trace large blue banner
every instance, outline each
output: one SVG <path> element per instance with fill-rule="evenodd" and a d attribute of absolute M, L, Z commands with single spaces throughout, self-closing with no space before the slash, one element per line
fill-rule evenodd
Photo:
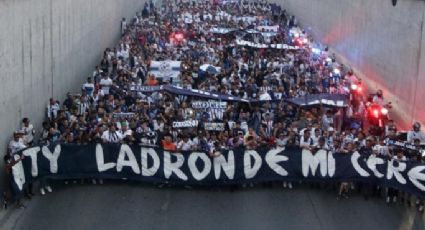
<path fill-rule="evenodd" d="M 30 181 L 41 178 L 66 179 L 89 178 L 118 179 L 125 178 L 129 180 L 148 182 L 190 185 L 215 185 L 238 184 L 250 182 L 283 181 L 320 181 L 324 182 L 341 181 L 359 181 L 396 188 L 420 196 L 425 196 L 425 165 L 412 162 L 406 162 L 395 160 L 389 160 L 374 156 L 365 156 L 356 152 L 352 154 L 334 153 L 323 150 L 313 152 L 297 147 L 292 147 L 273 149 L 268 148 L 251 150 L 244 149 L 228 150 L 216 153 L 214 157 L 202 152 L 192 152 L 172 153 L 159 148 L 111 144 L 106 145 L 102 144 L 76 145 L 65 144 L 53 146 L 38 146 L 23 150 L 20 154 L 26 157 L 21 162 L 13 166 L 15 171 L 12 179 L 16 184 L 16 188 L 22 188 L 24 183 Z"/>

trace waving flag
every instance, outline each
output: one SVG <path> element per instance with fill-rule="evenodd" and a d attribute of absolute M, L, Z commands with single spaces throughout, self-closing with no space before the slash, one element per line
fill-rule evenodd
<path fill-rule="evenodd" d="M 164 80 L 165 81 L 169 81 L 171 78 L 174 84 L 179 82 L 179 78 L 178 77 L 181 72 L 181 62 L 179 61 L 152 61 L 150 69 L 150 71 L 155 77 L 156 78 L 160 78 Z"/>

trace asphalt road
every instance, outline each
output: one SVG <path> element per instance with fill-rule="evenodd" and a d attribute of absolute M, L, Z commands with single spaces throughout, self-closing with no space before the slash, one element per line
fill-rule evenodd
<path fill-rule="evenodd" d="M 241 189 L 232 192 L 228 189 L 201 189 L 167 188 L 159 189 L 152 186 L 131 184 L 109 183 L 102 185 L 63 185 L 55 187 L 53 193 L 43 196 L 37 195 L 30 201 L 26 201 L 27 209 L 16 209 L 9 213 L 0 225 L 0 229 L 5 230 L 12 229 L 19 230 L 24 229 L 39 230 L 59 229 L 63 230 L 88 229 L 116 230 L 121 229 L 171 229 L 175 230 L 202 229 L 296 229 L 327 230 L 354 229 L 358 230 L 379 229 L 412 229 L 425 230 L 424 215 L 419 215 L 412 209 L 395 205 L 386 205 L 382 199 L 375 198 L 365 201 L 361 196 L 354 196 L 346 200 L 336 201 L 335 192 L 306 188 L 296 188 L 292 190 L 285 190 L 281 187 L 265 188 L 258 186 L 254 188 Z"/>

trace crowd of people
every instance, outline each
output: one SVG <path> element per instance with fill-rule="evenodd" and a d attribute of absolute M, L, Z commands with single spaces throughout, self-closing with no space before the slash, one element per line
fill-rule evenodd
<path fill-rule="evenodd" d="M 116 47 L 106 49 L 100 62 L 77 94 L 68 93 L 62 103 L 52 97 L 48 103 L 46 117 L 40 132 L 36 132 L 28 117 L 23 119 L 21 129 L 15 132 L 5 159 L 10 166 L 15 161 L 14 154 L 27 147 L 36 144 L 48 144 L 67 143 L 73 144 L 104 143 L 123 143 L 159 146 L 172 152 L 203 151 L 214 157 L 222 151 L 243 147 L 249 149 L 265 146 L 271 148 L 281 148 L 287 146 L 297 146 L 314 151 L 325 149 L 340 154 L 359 152 L 363 154 L 391 159 L 416 161 L 424 163 L 425 159 L 417 152 L 388 146 L 386 140 L 399 140 L 396 125 L 391 120 L 386 124 L 384 132 L 379 135 L 368 133 L 363 124 L 367 106 L 364 100 L 351 101 L 348 107 L 331 107 L 321 106 L 303 107 L 288 103 L 286 99 L 321 93 L 352 95 L 351 85 L 361 83 L 350 68 L 338 63 L 333 55 L 298 26 L 295 18 L 276 5 L 263 1 L 229 1 L 225 4 L 208 1 L 165 0 L 161 5 L 146 3 L 142 11 L 130 20 L 124 18 L 121 22 L 122 36 Z M 154 87 L 173 84 L 181 89 L 193 89 L 243 99 L 247 101 L 219 101 L 217 108 L 192 106 L 200 101 L 212 103 L 208 99 L 156 90 L 151 92 L 134 90 L 145 86 Z M 150 71 L 152 62 L 172 60 L 181 62 L 180 74 L 176 77 L 160 78 Z M 416 146 L 425 143 L 425 136 L 416 122 L 414 128 L 408 135 L 408 141 Z M 338 185 L 338 199 L 346 197 L 357 186 L 349 182 Z M 407 195 L 390 188 L 386 193 L 387 202 L 398 202 Z M 191 121 L 189 127 L 178 127 L 173 123 Z M 370 188 L 365 195 L 371 195 L 378 186 L 361 186 Z M 418 210 L 423 211 L 423 200 L 417 199 Z M 245 45 L 239 41 L 247 41 L 263 46 Z M 45 185 L 40 192 L 52 191 L 50 186 Z M 287 182 L 283 185 L 291 189 L 294 184 Z M 277 48 L 277 44 L 287 44 L 286 48 Z M 377 100 L 382 99 L 382 95 L 378 95 Z M 206 65 L 212 68 L 201 69 Z"/>

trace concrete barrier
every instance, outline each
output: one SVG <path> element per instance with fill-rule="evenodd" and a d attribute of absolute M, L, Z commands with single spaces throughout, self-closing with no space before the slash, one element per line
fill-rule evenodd
<path fill-rule="evenodd" d="M 62 101 L 67 91 L 76 91 L 99 63 L 104 49 L 116 43 L 120 35 L 120 22 L 123 17 L 131 18 L 142 8 L 145 1 L 136 0 L 15 0 L 0 0 L 0 129 L 2 133 L 0 137 L 0 149 L 2 157 L 6 151 L 6 146 L 14 130 L 20 127 L 20 122 L 23 117 L 30 117 L 40 134 L 40 123 L 45 118 L 47 102 L 51 96 Z M 0 168 L 4 167 L 1 159 Z"/>

